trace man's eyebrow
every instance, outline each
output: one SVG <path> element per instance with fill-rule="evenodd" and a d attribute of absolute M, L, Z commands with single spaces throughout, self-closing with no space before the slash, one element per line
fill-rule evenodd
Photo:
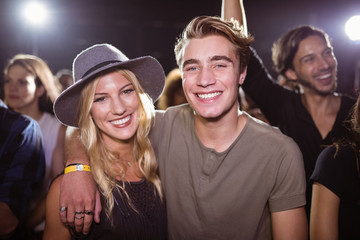
<path fill-rule="evenodd" d="M 224 60 L 228 62 L 233 63 L 233 60 L 228 57 L 223 55 L 218 55 L 220 56 L 215 56 L 211 57 L 210 61 L 213 61 Z"/>
<path fill-rule="evenodd" d="M 315 55 L 316 54 L 312 52 L 308 54 L 303 56 L 298 60 L 301 61 L 304 59 L 308 57 L 311 57 Z M 325 52 L 330 50 L 333 51 L 333 49 L 331 47 L 327 46 L 326 49 L 325 47 L 321 53 L 323 54 Z"/>
<path fill-rule="evenodd" d="M 189 59 L 185 61 L 184 62 L 182 67 L 184 68 L 186 65 L 192 64 L 195 64 L 199 62 L 197 59 Z"/>
<path fill-rule="evenodd" d="M 217 55 L 212 57 L 211 56 L 210 61 L 215 61 L 224 60 L 230 63 L 233 63 L 233 60 L 230 58 L 226 56 L 222 55 Z M 184 62 L 182 67 L 184 68 L 186 65 L 193 64 L 198 64 L 199 62 L 199 60 L 195 59 L 189 59 L 185 61 Z"/>
<path fill-rule="evenodd" d="M 303 56 L 299 59 L 299 62 L 301 62 L 306 58 L 315 56 L 314 55 L 314 53 L 311 53 L 307 54 Z"/>

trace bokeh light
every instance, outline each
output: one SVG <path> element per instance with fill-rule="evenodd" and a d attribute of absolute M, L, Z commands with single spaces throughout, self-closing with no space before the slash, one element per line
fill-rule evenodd
<path fill-rule="evenodd" d="M 31 2 L 26 5 L 24 9 L 24 15 L 27 21 L 32 24 L 37 25 L 41 25 L 45 23 L 48 16 L 48 15 L 47 11 L 45 7 L 42 3 L 38 2 L 34 1 L 36 2 Z"/>
<path fill-rule="evenodd" d="M 359 15 L 351 17 L 346 23 L 345 26 L 345 31 L 349 38 L 353 41 L 360 41 L 360 15 Z"/>

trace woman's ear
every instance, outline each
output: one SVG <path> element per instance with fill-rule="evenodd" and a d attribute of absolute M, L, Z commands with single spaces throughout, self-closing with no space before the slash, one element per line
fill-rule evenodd
<path fill-rule="evenodd" d="M 36 93 L 36 97 L 40 98 L 43 94 L 44 96 L 45 90 L 44 86 L 39 86 L 38 88 L 37 86 Z"/>

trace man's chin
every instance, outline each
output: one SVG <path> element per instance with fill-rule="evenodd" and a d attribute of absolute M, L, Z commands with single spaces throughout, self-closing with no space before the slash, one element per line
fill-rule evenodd
<path fill-rule="evenodd" d="M 337 83 L 334 83 L 331 89 L 327 91 L 318 91 L 319 95 L 326 96 L 334 94 L 337 88 Z"/>
<path fill-rule="evenodd" d="M 318 88 L 317 87 L 307 83 L 306 84 L 302 83 L 302 88 L 306 88 L 317 94 L 321 96 L 326 96 L 334 94 L 337 88 L 337 84 L 336 82 L 332 84 L 332 87 L 325 90 L 322 90 Z"/>

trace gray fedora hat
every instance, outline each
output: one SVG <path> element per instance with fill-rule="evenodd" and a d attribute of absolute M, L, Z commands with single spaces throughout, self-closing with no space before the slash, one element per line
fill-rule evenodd
<path fill-rule="evenodd" d="M 152 98 L 153 102 L 157 100 L 163 91 L 165 80 L 165 73 L 160 63 L 154 58 L 150 56 L 145 56 L 132 59 L 128 59 L 120 50 L 109 44 L 96 44 L 86 49 L 76 56 L 73 63 L 73 84 L 61 93 L 54 103 L 54 112 L 59 121 L 68 126 L 78 127 L 78 119 L 77 114 L 80 95 L 83 88 L 97 74 L 108 69 L 116 67 L 132 71 L 137 77 L 144 91 Z"/>

